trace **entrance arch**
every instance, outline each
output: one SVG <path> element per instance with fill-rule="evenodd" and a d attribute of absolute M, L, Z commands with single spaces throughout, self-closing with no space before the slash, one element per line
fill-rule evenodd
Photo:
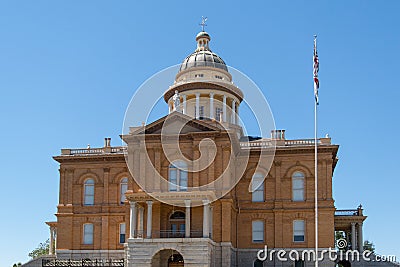
<path fill-rule="evenodd" d="M 184 260 L 182 255 L 177 251 L 173 249 L 162 249 L 155 254 L 152 259 L 151 266 L 154 267 L 183 267 L 184 265 Z"/>

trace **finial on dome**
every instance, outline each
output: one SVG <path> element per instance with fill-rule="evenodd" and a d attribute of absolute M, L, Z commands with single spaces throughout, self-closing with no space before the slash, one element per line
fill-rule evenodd
<path fill-rule="evenodd" d="M 207 50 L 209 50 L 209 46 L 208 46 L 210 39 L 210 37 L 208 33 L 204 31 L 205 26 L 207 26 L 206 21 L 207 21 L 207 17 L 203 17 L 202 15 L 202 22 L 198 25 L 201 25 L 202 29 L 202 31 L 197 34 L 196 39 L 197 43 L 197 47 L 196 51 Z"/>
<path fill-rule="evenodd" d="M 206 20 L 207 22 L 207 17 L 203 17 L 202 15 L 202 20 L 200 24 L 198 25 L 201 25 L 202 29 L 202 32 L 206 31 L 204 29 L 206 25 L 207 27 Z"/>

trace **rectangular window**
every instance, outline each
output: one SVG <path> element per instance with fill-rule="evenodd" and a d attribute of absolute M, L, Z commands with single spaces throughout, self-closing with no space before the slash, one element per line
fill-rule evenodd
<path fill-rule="evenodd" d="M 179 191 L 187 191 L 188 183 L 188 172 L 186 171 L 180 170 L 179 173 Z"/>
<path fill-rule="evenodd" d="M 305 240 L 305 221 L 303 220 L 295 220 L 293 223 L 293 241 L 296 242 L 304 242 Z"/>
<path fill-rule="evenodd" d="M 170 169 L 169 180 L 170 184 L 169 182 L 169 191 L 177 191 L 177 169 L 176 167 L 171 167 Z"/>
<path fill-rule="evenodd" d="M 264 221 L 253 221 L 252 224 L 252 238 L 253 242 L 259 243 L 264 241 Z"/>
<path fill-rule="evenodd" d="M 122 182 L 120 186 L 121 187 L 120 190 L 120 204 L 124 204 L 124 203 L 126 199 L 126 198 L 125 194 L 128 189 L 128 185 L 127 182 Z"/>
<path fill-rule="evenodd" d="M 195 74 L 195 78 L 202 77 L 204 77 L 204 74 Z"/>
<path fill-rule="evenodd" d="M 305 265 L 303 260 L 296 260 L 295 263 L 295 267 L 304 267 Z"/>
<path fill-rule="evenodd" d="M 204 119 L 204 106 L 199 106 L 199 119 Z M 194 111 L 194 116 L 197 117 L 197 110 L 195 106 Z"/>
<path fill-rule="evenodd" d="M 121 244 L 125 243 L 126 231 L 126 224 L 124 223 L 120 223 L 119 238 L 119 243 Z"/>
<path fill-rule="evenodd" d="M 222 108 L 217 107 L 215 111 L 215 119 L 219 121 L 222 121 Z"/>
<path fill-rule="evenodd" d="M 200 119 L 204 118 L 204 106 L 200 106 L 199 109 L 199 115 Z"/>
<path fill-rule="evenodd" d="M 93 224 L 89 223 L 83 225 L 83 244 L 93 244 Z"/>
<path fill-rule="evenodd" d="M 218 75 L 215 75 L 215 78 L 219 79 L 223 79 L 223 77 Z"/>
<path fill-rule="evenodd" d="M 261 173 L 257 173 L 253 175 L 252 180 L 252 201 L 255 202 L 264 202 L 264 177 Z"/>
<path fill-rule="evenodd" d="M 180 224 L 180 233 L 183 234 L 185 233 L 185 224 Z"/>
<path fill-rule="evenodd" d="M 84 185 L 84 205 L 89 205 L 87 206 L 94 205 L 94 198 L 95 188 L 94 181 L 92 180 L 88 180 Z"/>
<path fill-rule="evenodd" d="M 304 175 L 302 172 L 296 171 L 292 176 L 292 193 L 293 201 L 303 201 L 305 200 L 304 191 L 305 176 Z"/>

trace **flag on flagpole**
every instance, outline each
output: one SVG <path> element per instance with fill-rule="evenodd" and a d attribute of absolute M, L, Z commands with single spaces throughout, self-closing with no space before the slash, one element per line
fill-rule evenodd
<path fill-rule="evenodd" d="M 313 71 L 314 87 L 314 91 L 315 99 L 317 106 L 319 103 L 318 97 L 319 81 L 318 75 L 319 69 L 319 61 L 317 51 L 317 37 L 315 34 L 314 39 L 314 45 L 313 64 Z"/>

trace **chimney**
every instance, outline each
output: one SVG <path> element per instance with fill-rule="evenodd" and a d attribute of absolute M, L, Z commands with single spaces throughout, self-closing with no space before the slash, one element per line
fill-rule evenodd
<path fill-rule="evenodd" d="M 272 130 L 271 133 L 271 139 L 280 140 L 285 140 L 285 130 Z"/>
<path fill-rule="evenodd" d="M 106 137 L 104 140 L 105 140 L 104 148 L 105 147 L 111 147 L 111 138 Z"/>

